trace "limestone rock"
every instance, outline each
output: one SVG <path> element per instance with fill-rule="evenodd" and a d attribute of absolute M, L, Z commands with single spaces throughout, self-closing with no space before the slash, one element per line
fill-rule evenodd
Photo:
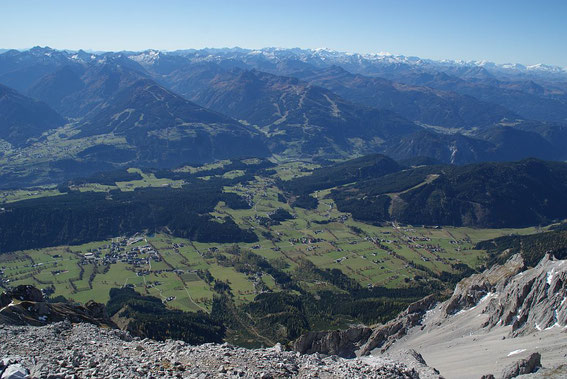
<path fill-rule="evenodd" d="M 19 363 L 9 364 L 8 366 L 2 373 L 1 378 L 4 379 L 22 379 L 29 378 L 29 374 L 30 374 L 29 370 L 20 364 Z"/>
<path fill-rule="evenodd" d="M 474 306 L 485 296 L 492 292 L 496 291 L 497 286 L 503 287 L 508 280 L 523 270 L 525 266 L 521 255 L 517 254 L 510 259 L 503 265 L 496 265 L 480 274 L 476 274 L 464 279 L 458 283 L 451 298 L 445 303 L 444 312 L 448 315 L 454 314 L 464 309 L 470 308 Z"/>
<path fill-rule="evenodd" d="M 522 359 L 503 370 L 502 377 L 503 379 L 507 379 L 514 378 L 520 375 L 529 374 L 534 372 L 541 367 L 541 356 L 538 352 L 534 352 L 527 358 Z"/>
<path fill-rule="evenodd" d="M 280 346 L 252 350 L 224 344 L 205 344 L 198 346 L 191 346 L 181 341 L 171 341 L 159 342 L 148 339 L 134 340 L 125 336 L 119 330 L 102 328 L 86 323 L 77 324 L 69 328 L 70 323 L 61 322 L 39 327 L 23 326 L 4 326 L 0 331 L 0 345 L 2 351 L 10 351 L 18 356 L 17 363 L 30 371 L 19 371 L 34 377 L 54 378 L 79 377 L 111 377 L 212 378 L 216 377 L 269 378 L 289 377 L 294 378 L 374 378 L 413 379 L 418 378 L 417 371 L 397 361 L 378 358 L 346 359 L 335 356 L 324 356 L 320 354 L 305 355 L 283 350 Z M 3 360 L 8 366 L 16 368 L 14 359 Z"/>
<path fill-rule="evenodd" d="M 491 299 L 485 312 L 490 316 L 486 326 L 491 327 L 498 325 L 512 325 L 513 335 L 519 335 L 556 327 L 563 327 L 567 325 L 567 262 L 555 260 L 551 255 L 547 255 L 538 265 L 515 276 L 498 290 L 498 296 Z"/>

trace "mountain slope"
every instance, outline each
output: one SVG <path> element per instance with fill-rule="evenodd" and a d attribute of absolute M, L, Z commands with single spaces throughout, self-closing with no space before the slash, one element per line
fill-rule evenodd
<path fill-rule="evenodd" d="M 289 152 L 297 149 L 296 153 L 307 155 L 327 154 L 336 155 L 358 151 L 375 151 L 386 141 L 392 138 L 410 133 L 419 129 L 416 125 L 391 112 L 357 106 L 342 99 L 333 93 L 320 87 L 310 85 L 293 78 L 277 76 L 253 70 L 249 71 L 234 70 L 223 75 L 216 75 L 203 89 L 193 96 L 192 100 L 202 105 L 256 125 L 266 132 L 271 139 L 272 149 L 277 152 Z"/>
<path fill-rule="evenodd" d="M 537 374 L 542 376 L 547 372 L 552 377 L 563 377 L 564 371 L 553 370 L 564 362 L 564 355 L 567 350 L 563 331 L 567 323 L 567 302 L 564 301 L 567 279 L 567 263 L 546 256 L 536 267 L 524 271 L 522 260 L 516 255 L 504 265 L 495 267 L 460 282 L 451 298 L 437 306 L 424 317 L 419 326 L 409 330 L 407 335 L 388 348 L 387 353 L 402 352 L 410 346 L 421 352 L 429 364 L 448 377 L 476 377 L 490 373 L 509 378 L 505 373 L 514 372 L 515 362 L 536 352 L 540 354 L 543 367 Z M 465 358 L 468 368 L 464 376 L 462 363 Z"/>
<path fill-rule="evenodd" d="M 408 351 L 422 363 L 438 369 L 437 373 L 447 377 L 477 378 L 487 374 L 496 374 L 503 378 L 510 378 L 537 371 L 538 377 L 565 377 L 564 356 L 567 352 L 564 331 L 567 326 L 567 302 L 565 298 L 567 279 L 567 261 L 545 256 L 534 268 L 527 268 L 519 255 L 515 255 L 502 265 L 496 265 L 485 271 L 465 279 L 458 283 L 451 298 L 444 302 L 436 304 L 432 297 L 425 298 L 411 305 L 394 320 L 371 328 L 355 327 L 342 331 L 314 332 L 305 334 L 294 342 L 294 349 L 301 352 L 348 355 L 354 353 L 358 356 L 369 355 L 376 358 L 397 359 L 407 357 Z"/>
<path fill-rule="evenodd" d="M 448 134 L 436 133 L 430 129 L 421 130 L 390 142 L 384 149 L 385 154 L 399 160 L 409 159 L 418 156 L 433 158 L 441 162 L 455 164 L 463 164 L 487 161 L 511 161 L 523 159 L 527 157 L 536 157 L 540 159 L 561 160 L 567 156 L 560 143 L 566 138 L 560 135 L 555 140 L 543 136 L 527 127 L 511 127 L 498 125 L 485 128 L 474 133 L 462 134 Z M 560 129 L 550 130 L 551 135 L 560 134 Z"/>
<path fill-rule="evenodd" d="M 0 139 L 3 139 L 16 146 L 24 146 L 30 138 L 36 138 L 46 131 L 60 126 L 64 124 L 65 120 L 48 106 L 41 102 L 31 99 L 20 94 L 10 88 L 0 85 Z"/>
<path fill-rule="evenodd" d="M 542 87 L 532 82 L 513 82 L 490 79 L 474 79 L 468 80 L 442 72 L 413 74 L 398 79 L 404 83 L 414 85 L 425 86 L 439 90 L 455 92 L 464 95 L 472 96 L 483 101 L 503 106 L 518 114 L 523 118 L 544 121 L 566 122 L 567 118 L 567 97 L 564 90 L 556 89 L 552 86 Z"/>
<path fill-rule="evenodd" d="M 42 77 L 53 72 L 62 65 L 78 63 L 74 60 L 70 60 L 69 54 L 65 52 L 52 49 L 48 47 L 41 48 L 37 46 L 29 50 L 24 51 L 10 50 L 0 55 L 0 83 L 15 89 L 22 93 L 27 93 L 27 90 L 38 80 Z"/>
<path fill-rule="evenodd" d="M 75 138 L 113 133 L 113 135 L 125 137 L 127 142 L 136 149 L 138 154 L 137 161 L 145 164 L 164 165 L 173 165 L 188 162 L 201 162 L 232 157 L 249 156 L 266 156 L 268 152 L 260 135 L 251 128 L 220 114 L 207 110 L 172 93 L 150 80 L 138 80 L 109 100 L 97 106 L 79 127 L 81 131 Z"/>
<path fill-rule="evenodd" d="M 79 64 L 66 64 L 59 67 L 53 72 L 42 77 L 28 89 L 28 94 L 47 103 L 62 114 L 68 117 L 83 117 L 99 105 L 112 99 L 118 92 L 131 85 L 138 80 L 148 78 L 142 67 L 122 56 L 106 55 L 95 61 Z"/>
<path fill-rule="evenodd" d="M 324 87 L 353 102 L 380 109 L 385 109 L 393 111 L 411 120 L 431 125 L 441 126 L 449 128 L 463 128 L 482 127 L 500 122 L 504 119 L 514 119 L 518 116 L 501 106 L 480 101 L 473 97 L 424 87 L 406 85 L 379 78 L 352 74 L 336 65 L 327 69 L 311 71 L 295 74 L 311 84 Z"/>
<path fill-rule="evenodd" d="M 395 221 L 415 225 L 445 225 L 502 228 L 507 227 L 521 227 L 548 223 L 567 217 L 567 201 L 563 195 L 567 189 L 567 164 L 529 159 L 518 162 L 508 163 L 485 163 L 462 166 L 429 166 L 402 171 L 381 177 L 359 181 L 351 185 L 333 190 L 330 195 L 337 204 L 339 210 L 352 213 L 352 217 L 369 222 Z"/>

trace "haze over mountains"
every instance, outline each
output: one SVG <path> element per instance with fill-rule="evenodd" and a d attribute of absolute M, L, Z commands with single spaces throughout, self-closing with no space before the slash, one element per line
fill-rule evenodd
<path fill-rule="evenodd" d="M 10 50 L 0 54 L 1 106 L 12 111 L 2 111 L 0 127 L 0 158 L 4 164 L 0 176 L 8 184 L 38 184 L 71 177 L 78 172 L 92 172 L 129 165 L 171 167 L 188 162 L 202 163 L 218 159 L 251 156 L 274 156 L 279 159 L 316 158 L 343 158 L 379 152 L 400 160 L 418 157 L 430 157 L 440 162 L 459 164 L 487 161 L 505 161 L 534 157 L 551 160 L 567 159 L 567 72 L 562 68 L 547 66 L 498 65 L 485 62 L 435 61 L 403 56 L 340 53 L 324 49 L 312 50 L 267 48 L 259 50 L 233 49 L 182 50 L 173 52 L 148 51 L 91 54 L 36 47 L 26 51 Z"/>

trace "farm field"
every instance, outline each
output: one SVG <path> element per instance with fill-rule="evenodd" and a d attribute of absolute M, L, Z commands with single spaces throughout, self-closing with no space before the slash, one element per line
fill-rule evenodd
<path fill-rule="evenodd" d="M 254 230 L 260 242 L 238 244 L 239 251 L 249 251 L 290 276 L 295 284 L 309 291 L 324 284 L 313 283 L 298 275 L 297 269 L 306 259 L 321 269 L 337 269 L 364 287 L 402 288 L 419 285 L 419 281 L 439 276 L 443 273 L 453 274 L 465 265 L 476 271 L 483 265 L 486 252 L 474 249 L 476 242 L 505 235 L 537 233 L 537 228 L 513 229 L 482 229 L 447 227 L 428 227 L 391 224 L 376 226 L 356 221 L 347 213 L 339 212 L 331 199 L 325 197 L 329 190 L 313 193 L 319 200 L 318 208 L 309 210 L 291 206 L 275 183 L 279 179 L 283 180 L 306 174 L 316 166 L 308 163 L 279 164 L 271 176 L 257 176 L 250 183 L 224 187 L 225 192 L 236 192 L 252 205 L 250 209 L 233 210 L 221 201 L 210 215 L 219 219 L 229 216 L 242 228 Z M 273 276 L 264 271 L 252 273 L 243 269 L 233 244 L 201 243 L 164 234 L 146 234 L 142 231 L 134 236 L 117 236 L 113 239 L 74 246 L 62 246 L 0 254 L 0 279 L 3 286 L 31 284 L 78 302 L 94 301 L 107 302 L 110 288 L 129 286 L 142 294 L 158 297 L 170 308 L 191 311 L 205 310 L 210 313 L 219 280 L 229 286 L 236 304 L 247 304 L 262 292 L 278 292 L 280 288 Z M 118 182 L 116 186 L 105 186 L 94 183 L 79 186 L 81 191 L 107 191 L 112 188 L 127 191 L 142 187 L 181 186 L 182 181 L 159 178 L 136 169 L 130 171 L 141 173 L 142 179 L 129 182 Z M 30 196 L 53 196 L 57 191 L 52 189 L 41 192 L 21 191 L 4 196 L 4 201 Z M 277 209 L 286 210 L 293 217 L 279 222 L 268 222 Z M 242 175 L 242 171 L 234 170 L 221 175 L 230 178 Z M 204 169 L 188 167 L 179 170 L 198 172 Z M 209 168 L 219 168 L 221 163 Z"/>

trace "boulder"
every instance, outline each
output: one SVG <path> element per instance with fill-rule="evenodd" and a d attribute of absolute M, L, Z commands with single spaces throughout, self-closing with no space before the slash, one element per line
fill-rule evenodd
<path fill-rule="evenodd" d="M 506 368 L 502 373 L 502 378 L 507 379 L 514 378 L 520 375 L 528 374 L 536 372 L 541 366 L 541 356 L 539 353 L 535 352 L 528 357 L 520 360 Z"/>
<path fill-rule="evenodd" d="M 22 379 L 29 378 L 29 374 L 30 374 L 29 370 L 20 364 L 18 363 L 14 363 L 16 364 L 11 364 L 4 370 L 2 374 L 1 379 Z"/>

